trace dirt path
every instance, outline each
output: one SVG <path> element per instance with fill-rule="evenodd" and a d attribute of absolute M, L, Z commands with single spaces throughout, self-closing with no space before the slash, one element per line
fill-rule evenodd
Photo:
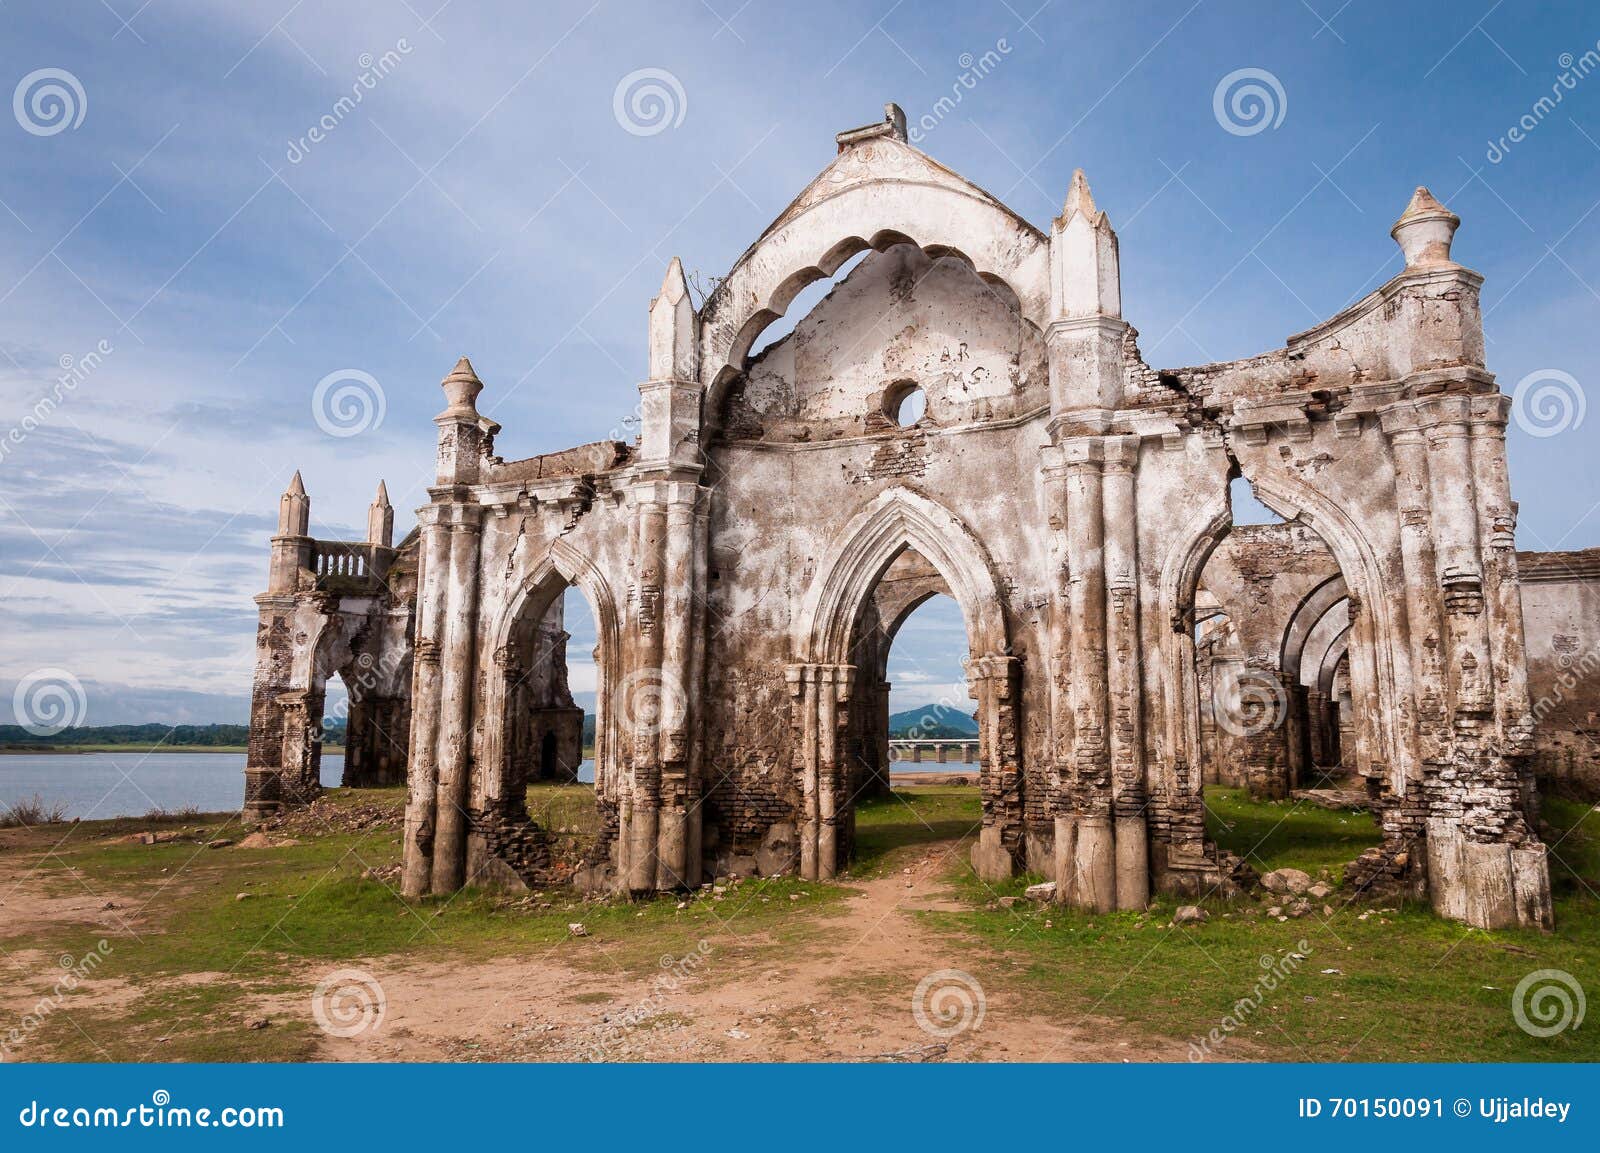
<path fill-rule="evenodd" d="M 857 883 L 860 891 L 792 948 L 726 931 L 705 942 L 698 953 L 648 980 L 607 971 L 604 963 L 579 967 L 548 955 L 508 958 L 466 967 L 376 959 L 361 967 L 382 986 L 382 1024 L 324 1042 L 324 1056 L 342 1060 L 911 1060 L 1183 1060 L 1183 1043 L 1139 1036 L 1122 1023 L 1093 1018 L 1061 1023 L 1040 1017 L 1004 980 L 1005 961 L 956 949 L 918 920 L 918 910 L 963 908 L 938 898 L 938 880 L 955 845 L 931 846 L 905 871 Z M 302 997 L 263 1004 L 269 1015 L 307 1011 Z M 943 973 L 924 990 L 918 1014 L 912 1005 L 923 978 Z M 584 941 L 603 957 L 605 941 Z M 351 1025 L 361 1021 L 351 1000 Z"/>

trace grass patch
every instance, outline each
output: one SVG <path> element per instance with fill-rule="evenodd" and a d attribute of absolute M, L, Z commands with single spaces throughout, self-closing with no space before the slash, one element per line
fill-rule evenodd
<path fill-rule="evenodd" d="M 126 983 L 139 991 L 129 1003 L 91 1007 L 85 988 L 70 993 L 20 1051 L 28 1059 L 139 1060 L 302 1060 L 314 1056 L 319 1035 L 305 1014 L 277 1015 L 264 1030 L 245 1027 L 263 996 L 282 991 L 305 997 L 328 970 L 377 958 L 439 960 L 466 965 L 496 956 L 546 954 L 581 968 L 632 976 L 654 975 L 664 954 L 688 955 L 703 939 L 742 953 L 756 941 L 781 951 L 805 939 L 806 925 L 845 898 L 847 890 L 784 878 L 743 881 L 690 895 L 671 894 L 645 901 L 588 898 L 566 888 L 519 896 L 470 888 L 454 896 L 405 902 L 382 876 L 401 860 L 401 833 L 390 825 L 343 830 L 339 814 L 403 806 L 404 790 L 340 790 L 328 793 L 327 832 L 290 829 L 302 843 L 273 849 L 205 848 L 205 839 L 240 835 L 231 815 L 210 814 L 180 840 L 148 845 L 125 839 L 142 831 L 173 828 L 166 816 L 75 824 L 63 838 L 60 830 L 22 830 L 0 843 L 0 865 L 18 877 L 31 869 L 47 893 L 115 893 L 118 912 L 136 923 L 137 936 L 88 922 L 0 935 L 5 950 L 82 956 L 108 937 L 114 948 L 95 978 Z M 538 818 L 587 836 L 598 826 L 590 787 L 541 785 L 530 789 L 529 808 Z M 582 938 L 568 931 L 573 922 L 585 925 Z"/>
<path fill-rule="evenodd" d="M 1355 809 L 1328 810 L 1303 800 L 1252 801 L 1244 789 L 1207 786 L 1204 792 L 1207 815 L 1207 834 L 1222 848 L 1240 855 L 1261 873 L 1290 866 L 1314 873 L 1326 867 L 1337 877 L 1342 866 L 1381 841 L 1381 832 L 1371 812 Z"/>
<path fill-rule="evenodd" d="M 981 820 L 981 807 L 977 788 L 939 785 L 896 789 L 889 797 L 861 799 L 855 806 L 855 851 L 849 874 L 860 877 L 879 875 L 903 855 L 901 851 L 932 843 L 953 841 L 974 834 Z"/>
<path fill-rule="evenodd" d="M 956 890 L 981 911 L 923 914 L 929 923 L 996 954 L 1007 966 L 994 980 L 1023 984 L 1030 1004 L 1067 1017 L 1089 1015 L 1117 1019 L 1177 1039 L 1200 1040 L 1254 992 L 1265 970 L 1261 961 L 1301 950 L 1306 958 L 1216 1052 L 1224 1057 L 1303 1061 L 1600 1061 L 1600 1030 L 1581 1028 L 1544 1039 L 1521 1031 L 1512 1015 L 1511 996 L 1520 979 L 1538 968 L 1563 969 L 1592 988 L 1600 959 L 1600 902 L 1591 889 L 1600 832 L 1588 806 L 1546 803 L 1547 834 L 1576 868 L 1558 888 L 1554 934 L 1517 930 L 1486 932 L 1439 919 L 1423 906 L 1335 906 L 1334 914 L 1281 922 L 1264 916 L 1255 902 L 1206 902 L 1211 921 L 1181 928 L 1169 925 L 1177 902 L 1159 898 L 1147 913 L 1097 914 L 1020 902 L 1007 911 L 993 907 L 993 896 L 1020 893 L 1028 878 L 988 887 L 963 868 L 951 878 Z M 1377 838 L 1360 824 L 1371 815 L 1302 807 L 1285 821 L 1290 803 L 1250 802 L 1239 790 L 1206 789 L 1218 840 L 1262 868 L 1297 867 L 1311 872 L 1346 861 Z"/>

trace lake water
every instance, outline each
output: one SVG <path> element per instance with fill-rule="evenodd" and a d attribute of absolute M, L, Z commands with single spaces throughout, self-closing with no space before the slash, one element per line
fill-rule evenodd
<path fill-rule="evenodd" d="M 68 818 L 95 820 L 123 816 L 140 816 L 156 808 L 172 810 L 192 806 L 204 812 L 239 810 L 243 802 L 245 755 L 241 753 L 148 753 L 130 752 L 80 754 L 0 755 L 0 802 L 10 803 L 40 796 L 46 803 L 66 805 Z M 343 773 L 343 755 L 325 754 L 320 762 L 323 786 L 338 787 Z M 584 761 L 578 776 L 584 783 L 593 781 L 593 761 Z"/>

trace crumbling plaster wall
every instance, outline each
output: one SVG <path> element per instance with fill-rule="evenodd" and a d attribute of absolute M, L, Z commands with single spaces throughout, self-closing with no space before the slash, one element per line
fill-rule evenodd
<path fill-rule="evenodd" d="M 1012 654 L 1027 661 L 1042 645 L 1040 609 L 1047 599 L 1049 554 L 1044 541 L 1017 513 L 1019 505 L 1041 516 L 1036 458 L 1047 400 L 1042 341 L 1010 300 L 957 260 L 932 261 L 916 248 L 897 246 L 869 256 L 785 338 L 766 350 L 750 368 L 748 385 L 731 390 L 744 404 L 740 417 L 707 452 L 716 495 L 712 508 L 709 607 L 714 623 L 707 699 L 711 769 L 720 778 L 709 793 L 706 844 L 720 868 L 777 871 L 794 868 L 796 790 L 792 730 L 770 718 L 788 716 L 784 668 L 793 658 L 794 607 L 802 601 L 849 516 L 885 492 L 900 489 L 929 493 L 957 519 L 979 530 L 1011 633 Z M 1023 677 L 1024 763 L 1045 765 L 1048 700 L 1042 680 Z M 927 415 L 912 428 L 900 429 L 883 416 L 885 390 L 907 380 L 927 393 Z M 1042 773 L 1034 788 L 1040 822 L 1048 784 Z"/>
<path fill-rule="evenodd" d="M 1528 679 L 1535 722 L 1534 771 L 1542 785 L 1584 800 L 1600 800 L 1600 548 L 1568 552 L 1518 553 L 1522 584 L 1521 599 L 1528 637 Z"/>

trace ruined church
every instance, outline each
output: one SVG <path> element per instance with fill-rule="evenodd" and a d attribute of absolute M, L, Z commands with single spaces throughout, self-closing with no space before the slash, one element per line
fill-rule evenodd
<path fill-rule="evenodd" d="M 1510 401 L 1486 367 L 1477 275 L 1451 255 L 1458 218 L 1420 187 L 1391 230 L 1405 263 L 1390 281 L 1281 347 L 1239 362 L 1152 368 L 1121 308 L 1119 239 L 1080 171 L 1043 230 L 908 143 L 903 114 L 891 104 L 882 122 L 839 134 L 836 155 L 698 303 L 676 258 L 649 309 L 637 438 L 506 460 L 477 401 L 485 387 L 466 357 L 443 379 L 435 480 L 413 533 L 395 544 L 392 509 L 380 486 L 365 542 L 316 540 L 299 475 L 283 498 L 260 610 L 244 810 L 257 819 L 316 796 L 327 683 L 336 674 L 348 690 L 345 785 L 406 785 L 403 891 L 414 896 L 476 885 L 575 885 L 635 895 L 695 886 L 715 874 L 835 877 L 851 860 L 856 802 L 889 787 L 887 651 L 901 622 L 929 596 L 949 594 L 966 622 L 968 707 L 979 725 L 982 820 L 970 861 L 986 880 L 1028 872 L 1056 880 L 1058 900 L 1096 910 L 1143 908 L 1155 893 L 1202 897 L 1252 884 L 1251 869 L 1207 839 L 1202 788 L 1222 782 L 1277 797 L 1337 771 L 1360 785 L 1383 839 L 1344 870 L 1347 889 L 1428 899 L 1440 915 L 1482 927 L 1550 925 L 1550 874 L 1536 816 L 1541 786 L 1596 789 L 1592 710 L 1567 683 L 1596 646 L 1600 556 L 1517 553 L 1505 438 Z M 530 781 L 573 779 L 584 754 L 584 716 L 567 685 L 563 596 L 572 586 L 585 598 L 597 624 L 593 759 L 600 832 L 579 862 L 559 863 L 525 803 Z M 846 273 L 783 338 L 751 351 L 807 284 Z M 1235 527 L 1229 492 L 1239 477 L 1283 522 Z"/>

